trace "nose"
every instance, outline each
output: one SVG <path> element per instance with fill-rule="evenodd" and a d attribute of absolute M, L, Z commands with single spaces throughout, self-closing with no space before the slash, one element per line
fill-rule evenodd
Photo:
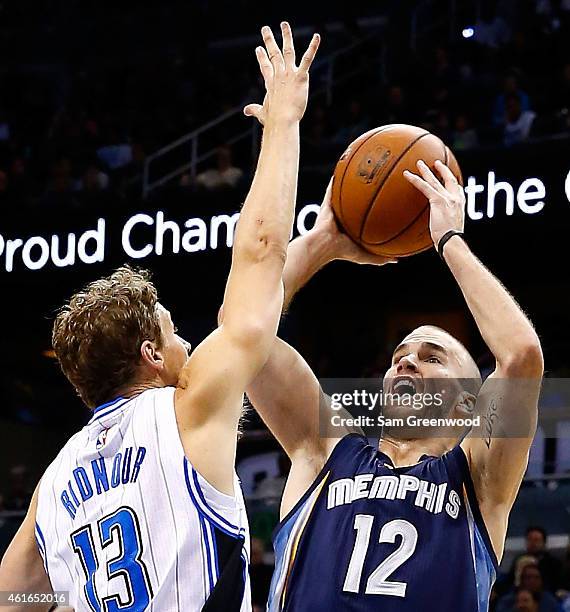
<path fill-rule="evenodd" d="M 191 344 L 184 339 L 179 336 L 179 338 L 184 347 L 185 348 L 188 355 L 189 356 L 190 356 L 192 347 Z"/>
<path fill-rule="evenodd" d="M 412 356 L 407 355 L 400 358 L 397 364 L 396 369 L 397 374 L 408 372 L 418 373 L 418 368 L 416 363 Z"/>

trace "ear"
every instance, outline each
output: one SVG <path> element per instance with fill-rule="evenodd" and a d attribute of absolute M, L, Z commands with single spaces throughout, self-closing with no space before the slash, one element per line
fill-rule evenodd
<path fill-rule="evenodd" d="M 157 348 L 154 342 L 148 341 L 150 340 L 145 340 L 142 344 L 140 350 L 142 362 L 146 365 L 150 367 L 155 370 L 162 370 L 164 366 L 164 359 L 161 352 Z"/>
<path fill-rule="evenodd" d="M 470 417 L 474 414 L 476 402 L 476 396 L 466 391 L 462 391 L 457 397 L 455 408 L 455 410 L 459 413 L 461 417 Z"/>

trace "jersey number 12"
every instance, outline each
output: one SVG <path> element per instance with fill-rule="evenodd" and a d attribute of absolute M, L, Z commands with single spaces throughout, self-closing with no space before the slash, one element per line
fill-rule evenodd
<path fill-rule="evenodd" d="M 379 542 L 394 544 L 397 536 L 402 536 L 400 546 L 383 561 L 369 576 L 366 585 L 365 594 L 404 597 L 406 593 L 407 583 L 386 580 L 390 575 L 413 555 L 417 544 L 418 534 L 416 528 L 410 523 L 401 519 L 387 522 L 380 531 Z M 344 591 L 358 593 L 360 585 L 364 563 L 369 545 L 374 519 L 372 515 L 359 514 L 355 516 L 354 528 L 357 533 L 354 547 L 349 564 L 343 588 Z"/>

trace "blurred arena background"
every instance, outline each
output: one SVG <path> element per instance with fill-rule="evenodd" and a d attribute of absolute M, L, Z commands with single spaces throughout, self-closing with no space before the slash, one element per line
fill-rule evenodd
<path fill-rule="evenodd" d="M 324 41 L 312 74 L 312 98 L 303 123 L 297 231 L 310 227 L 335 163 L 348 143 L 367 129 L 386 123 L 412 123 L 433 131 L 453 149 L 463 169 L 468 192 L 467 239 L 478 257 L 501 279 L 531 317 L 543 342 L 548 377 L 564 379 L 570 376 L 570 293 L 568 246 L 570 207 L 570 2 L 566 0 L 442 1 L 329 2 L 326 6 L 293 0 L 275 7 L 251 1 L 163 0 L 112 3 L 90 0 L 0 1 L 0 283 L 2 321 L 0 363 L 0 554 L 22 520 L 37 479 L 67 439 L 88 420 L 88 413 L 61 375 L 50 351 L 50 328 L 55 309 L 79 287 L 127 261 L 151 269 L 163 300 L 170 306 L 182 334 L 195 345 L 214 327 L 231 255 L 226 241 L 250 180 L 261 132 L 241 113 L 244 103 L 261 101 L 263 91 L 253 51 L 262 24 L 290 20 L 301 48 L 314 30 L 320 32 Z M 452 278 L 433 251 L 380 270 L 334 263 L 301 292 L 283 322 L 281 333 L 304 354 L 320 376 L 382 376 L 396 340 L 421 321 L 446 327 L 465 343 L 487 373 L 491 362 Z M 570 592 L 570 411 L 553 432 L 538 431 L 524 484 L 512 514 L 506 553 L 493 604 L 497 611 L 514 609 L 506 597 L 515 579 L 514 560 L 528 552 L 539 573 L 525 570 L 522 577 L 535 591 Z M 248 412 L 237 464 L 248 501 L 253 536 L 252 575 L 255 603 L 262 607 L 272 568 L 271 541 L 287 462 L 255 413 Z M 544 595 L 540 610 L 560 609 L 557 601 Z"/>

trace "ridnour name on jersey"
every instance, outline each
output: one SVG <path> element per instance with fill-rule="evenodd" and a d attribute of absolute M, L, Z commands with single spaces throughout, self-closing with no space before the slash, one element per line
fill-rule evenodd
<path fill-rule="evenodd" d="M 60 499 L 63 505 L 74 520 L 77 510 L 81 504 L 91 498 L 95 494 L 99 495 L 118 486 L 136 482 L 142 464 L 147 452 L 145 447 L 139 447 L 136 451 L 136 455 L 133 462 L 133 447 L 127 447 L 123 452 L 119 452 L 111 458 L 106 459 L 102 457 L 92 461 L 87 469 L 81 466 L 76 467 L 72 473 L 72 477 L 68 482 L 68 487 L 61 492 Z"/>
<path fill-rule="evenodd" d="M 444 510 L 453 520 L 458 517 L 462 499 L 454 489 L 447 490 L 448 483 L 437 484 L 409 475 L 392 475 L 376 476 L 372 474 L 361 474 L 351 478 L 343 478 L 332 482 L 328 487 L 327 509 L 330 510 L 338 506 L 349 504 L 357 500 L 366 498 L 372 500 L 407 500 L 417 507 L 422 508 L 434 514 L 439 514 Z"/>

